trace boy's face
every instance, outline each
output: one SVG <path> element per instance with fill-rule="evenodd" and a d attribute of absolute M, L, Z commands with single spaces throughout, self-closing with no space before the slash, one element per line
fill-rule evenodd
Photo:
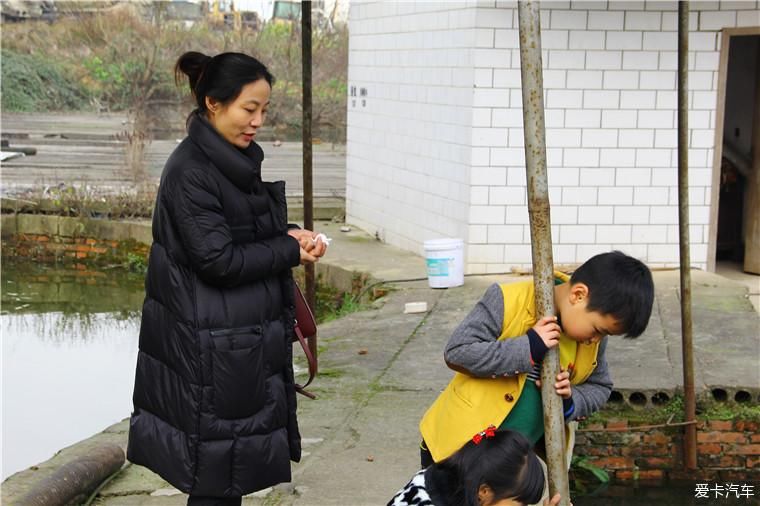
<path fill-rule="evenodd" d="M 620 323 L 613 315 L 603 314 L 597 311 L 589 311 L 587 307 L 589 299 L 587 286 L 582 283 L 577 283 L 570 287 L 570 292 L 561 311 L 561 327 L 566 336 L 576 341 L 588 344 L 597 342 L 607 335 L 614 335 L 622 333 L 622 327 Z"/>

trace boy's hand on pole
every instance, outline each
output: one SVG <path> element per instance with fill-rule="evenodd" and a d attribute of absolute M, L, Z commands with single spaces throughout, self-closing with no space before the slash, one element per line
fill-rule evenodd
<path fill-rule="evenodd" d="M 569 399 L 571 396 L 571 389 L 570 374 L 567 370 L 562 370 L 557 376 L 557 380 L 555 383 L 555 387 L 556 393 L 564 399 Z"/>
<path fill-rule="evenodd" d="M 556 393 L 564 399 L 568 399 L 571 398 L 572 392 L 571 388 L 570 375 L 568 371 L 563 370 L 556 376 L 555 389 Z M 541 387 L 541 379 L 536 380 L 536 385 L 539 389 Z"/>
<path fill-rule="evenodd" d="M 555 506 L 559 505 L 560 499 L 560 495 L 561 494 L 557 493 L 550 499 L 547 498 L 544 502 L 544 506 Z M 570 506 L 572 506 L 572 503 L 570 503 Z"/>
<path fill-rule="evenodd" d="M 550 349 L 557 346 L 559 344 L 559 340 L 561 329 L 557 321 L 557 316 L 544 316 L 533 326 L 533 330 L 537 333 L 544 343 L 546 347 Z"/>

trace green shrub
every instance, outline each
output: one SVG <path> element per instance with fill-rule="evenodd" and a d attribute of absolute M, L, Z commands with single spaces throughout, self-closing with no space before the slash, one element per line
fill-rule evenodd
<path fill-rule="evenodd" d="M 66 76 L 62 68 L 53 61 L 34 55 L 26 55 L 3 49 L 0 62 L 2 70 L 2 108 L 6 111 L 20 112 L 78 110 L 87 109 L 89 102 L 89 93 L 74 80 Z"/>

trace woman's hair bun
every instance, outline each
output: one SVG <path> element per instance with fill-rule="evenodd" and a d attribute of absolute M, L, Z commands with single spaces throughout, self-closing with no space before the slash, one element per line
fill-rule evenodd
<path fill-rule="evenodd" d="M 191 91 L 195 92 L 196 87 L 207 65 L 212 58 L 202 53 L 194 51 L 188 51 L 179 57 L 175 65 L 175 82 L 179 85 L 181 78 L 181 74 L 187 75 Z"/>

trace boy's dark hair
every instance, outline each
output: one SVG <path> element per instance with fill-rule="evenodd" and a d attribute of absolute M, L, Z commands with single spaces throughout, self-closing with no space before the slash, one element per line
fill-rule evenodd
<path fill-rule="evenodd" d="M 519 433 L 511 430 L 499 431 L 491 438 L 484 438 L 476 445 L 471 439 L 461 449 L 444 461 L 434 464 L 434 471 L 448 474 L 451 480 L 451 495 L 449 504 L 472 506 L 478 506 L 478 491 L 481 485 L 487 485 L 493 490 L 494 500 L 513 499 L 524 504 L 533 504 L 539 502 L 543 494 L 545 481 L 544 471 L 536 455 L 527 439 Z"/>
<path fill-rule="evenodd" d="M 613 316 L 620 322 L 627 337 L 635 338 L 643 333 L 650 319 L 654 298 L 654 286 L 651 272 L 641 261 L 618 251 L 612 251 L 594 256 L 581 265 L 571 276 L 570 284 L 583 283 L 589 288 L 589 299 L 587 310 Z"/>
<path fill-rule="evenodd" d="M 180 56 L 175 65 L 175 82 L 179 85 L 182 74 L 187 76 L 191 91 L 200 112 L 206 112 L 206 97 L 214 98 L 225 105 L 236 99 L 245 85 L 265 78 L 271 87 L 274 82 L 274 77 L 260 61 L 253 57 L 242 53 L 228 52 L 211 57 L 199 52 L 189 51 Z"/>

